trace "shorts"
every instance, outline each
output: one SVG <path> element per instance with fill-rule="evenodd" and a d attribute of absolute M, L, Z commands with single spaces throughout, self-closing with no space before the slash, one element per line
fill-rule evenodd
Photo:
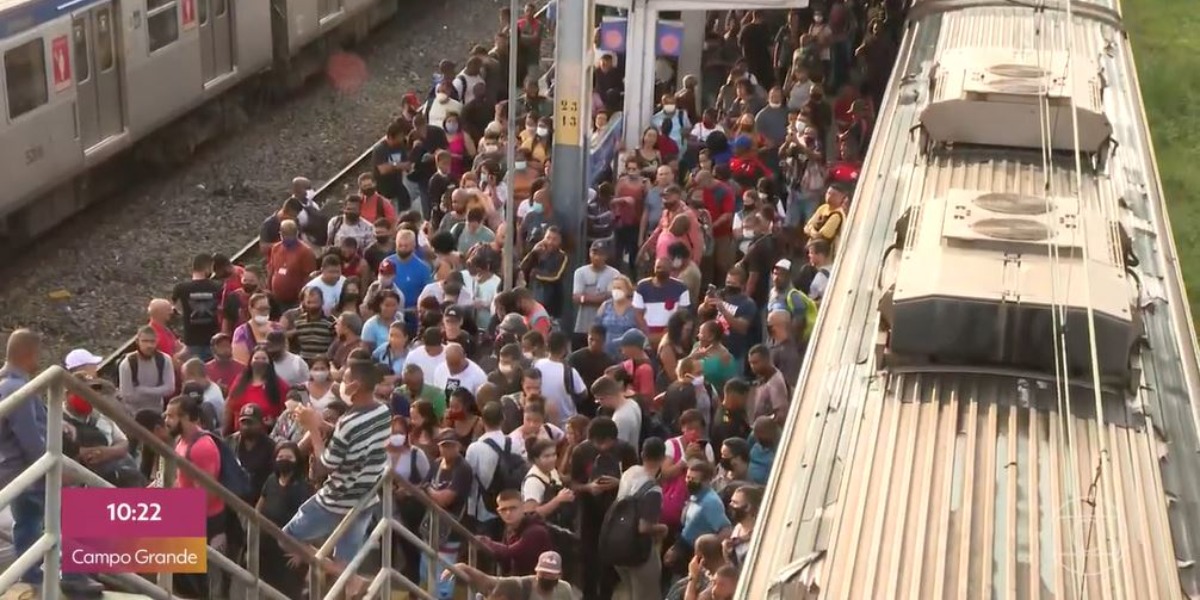
<path fill-rule="evenodd" d="M 314 495 L 306 501 L 288 523 L 283 527 L 283 531 L 303 542 L 314 544 L 328 538 L 347 515 L 333 512 L 318 503 Z M 363 511 L 337 542 L 332 555 L 340 561 L 348 563 L 361 549 L 365 545 L 368 526 L 378 509 L 378 505 Z"/>

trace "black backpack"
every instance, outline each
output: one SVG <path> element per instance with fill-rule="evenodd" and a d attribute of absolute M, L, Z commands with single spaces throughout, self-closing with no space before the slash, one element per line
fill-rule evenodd
<path fill-rule="evenodd" d="M 562 362 L 564 377 L 564 389 L 578 411 L 588 405 L 588 394 L 586 390 L 577 392 L 574 388 L 574 375 L 576 371 L 569 363 L 566 359 Z"/>
<path fill-rule="evenodd" d="M 186 446 L 185 457 L 190 463 L 191 450 L 201 437 L 206 436 L 212 439 L 218 450 L 220 459 L 218 478 L 219 483 L 229 491 L 242 499 L 251 498 L 257 490 L 253 490 L 252 480 L 241 464 L 233 448 L 227 443 L 213 433 L 206 431 L 202 431 L 200 436 Z"/>
<path fill-rule="evenodd" d="M 665 441 L 673 436 L 670 428 L 666 426 L 657 414 L 652 412 L 646 408 L 646 402 L 637 401 L 641 415 L 641 426 L 639 434 L 639 445 L 644 444 L 646 440 L 652 437 L 656 437 Z"/>
<path fill-rule="evenodd" d="M 483 488 L 483 498 L 484 506 L 491 512 L 496 512 L 496 495 L 505 490 L 516 490 L 520 489 L 530 468 L 529 463 L 518 454 L 512 451 L 512 440 L 506 437 L 503 449 L 492 439 L 483 440 L 497 455 L 497 463 L 489 485 Z"/>
<path fill-rule="evenodd" d="M 139 362 L 137 352 L 135 351 L 126 355 L 126 359 L 130 362 L 130 371 L 133 384 L 136 386 L 140 385 L 139 376 Z M 166 357 L 163 353 L 155 350 L 154 360 L 158 375 L 158 386 L 164 385 L 164 380 L 166 365 Z"/>
<path fill-rule="evenodd" d="M 647 482 L 633 494 L 617 501 L 608 509 L 601 526 L 599 538 L 599 551 L 607 565 L 632 567 L 644 564 L 650 555 L 652 545 L 647 537 L 639 531 L 639 502 L 657 483 L 652 480 Z"/>
<path fill-rule="evenodd" d="M 553 515 L 545 519 L 546 524 L 569 530 L 575 529 L 574 518 L 575 512 L 574 503 L 561 504 Z M 543 479 L 532 471 L 526 475 L 526 479 L 535 479 L 545 485 L 540 504 L 544 504 L 555 498 L 565 487 L 563 483 L 550 479 Z M 556 532 L 551 531 L 552 535 Z"/>

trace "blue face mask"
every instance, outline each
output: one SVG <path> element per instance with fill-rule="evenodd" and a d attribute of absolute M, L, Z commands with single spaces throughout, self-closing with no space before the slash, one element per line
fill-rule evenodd
<path fill-rule="evenodd" d="M 298 239 L 284 239 L 281 240 L 284 247 L 288 249 L 293 249 L 297 247 L 300 243 Z"/>
<path fill-rule="evenodd" d="M 543 205 L 539 203 L 533 203 L 530 208 L 530 212 L 537 214 L 543 213 L 544 209 Z"/>

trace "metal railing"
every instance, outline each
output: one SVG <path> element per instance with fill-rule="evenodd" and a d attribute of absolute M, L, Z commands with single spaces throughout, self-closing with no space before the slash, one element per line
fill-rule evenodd
<path fill-rule="evenodd" d="M 488 550 L 464 527 L 416 486 L 391 476 L 391 470 L 345 519 L 319 551 L 293 538 L 205 472 L 176 454 L 175 449 L 139 425 L 118 402 L 99 394 L 60 366 L 52 366 L 0 402 L 0 419 L 5 417 L 28 401 L 41 401 L 47 403 L 46 453 L 0 490 L 0 510 L 45 478 L 45 524 L 42 536 L 0 573 L 0 592 L 11 587 L 31 568 L 42 562 L 45 573 L 43 599 L 60 599 L 61 499 L 64 477 L 90 487 L 114 487 L 109 483 L 63 453 L 63 403 L 68 393 L 78 395 L 125 432 L 129 438 L 154 451 L 164 461 L 163 484 L 170 487 L 180 469 L 199 487 L 221 499 L 227 508 L 238 515 L 246 529 L 247 569 L 210 546 L 207 557 L 212 566 L 246 586 L 245 600 L 293 600 L 260 579 L 259 543 L 264 532 L 273 538 L 284 552 L 299 558 L 310 571 L 308 599 L 338 598 L 376 545 L 381 545 L 381 567 L 368 586 L 368 596 L 381 593 L 388 598 L 394 582 L 418 598 L 431 598 L 430 594 L 392 568 L 392 533 L 397 532 L 430 559 L 430 565 L 438 562 L 436 551 L 393 518 L 392 483 L 396 482 L 435 515 L 429 538 L 436 539 L 439 528 L 448 526 L 468 544 L 469 563 L 477 563 L 479 549 Z M 381 522 L 372 530 L 364 547 L 344 568 L 329 558 L 338 539 L 348 530 L 353 518 L 359 516 L 375 493 L 383 493 Z M 105 578 L 122 587 L 158 599 L 172 599 L 172 575 L 162 572 L 154 582 L 133 574 L 106 574 Z M 325 574 L 337 574 L 331 589 L 323 594 Z M 470 581 L 451 565 L 447 566 L 461 581 Z M 427 587 L 434 590 L 439 578 L 431 575 Z"/>

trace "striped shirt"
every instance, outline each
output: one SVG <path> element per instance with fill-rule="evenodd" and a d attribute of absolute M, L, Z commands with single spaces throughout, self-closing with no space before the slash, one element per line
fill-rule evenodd
<path fill-rule="evenodd" d="M 654 332 L 660 332 L 664 330 L 670 317 L 678 310 L 686 310 L 690 308 L 691 304 L 687 286 L 679 280 L 672 278 L 660 285 L 656 284 L 652 278 L 647 278 L 638 283 L 635 289 L 632 305 L 636 309 L 644 311 L 644 318 L 647 328 Z"/>
<path fill-rule="evenodd" d="M 354 407 L 338 420 L 321 460 L 331 471 L 324 485 L 316 494 L 317 502 L 332 513 L 343 514 L 349 512 L 361 498 L 369 492 L 385 473 L 388 466 L 386 443 L 390 435 L 391 414 L 388 405 L 373 402 L 370 406 Z M 369 506 L 379 501 L 373 498 Z"/>
<path fill-rule="evenodd" d="M 297 350 L 301 357 L 309 361 L 315 358 L 327 356 L 335 338 L 334 329 L 334 320 L 322 314 L 315 318 L 309 317 L 302 309 L 298 308 L 287 311 L 285 315 L 290 328 L 289 335 L 293 342 L 292 350 Z"/>

